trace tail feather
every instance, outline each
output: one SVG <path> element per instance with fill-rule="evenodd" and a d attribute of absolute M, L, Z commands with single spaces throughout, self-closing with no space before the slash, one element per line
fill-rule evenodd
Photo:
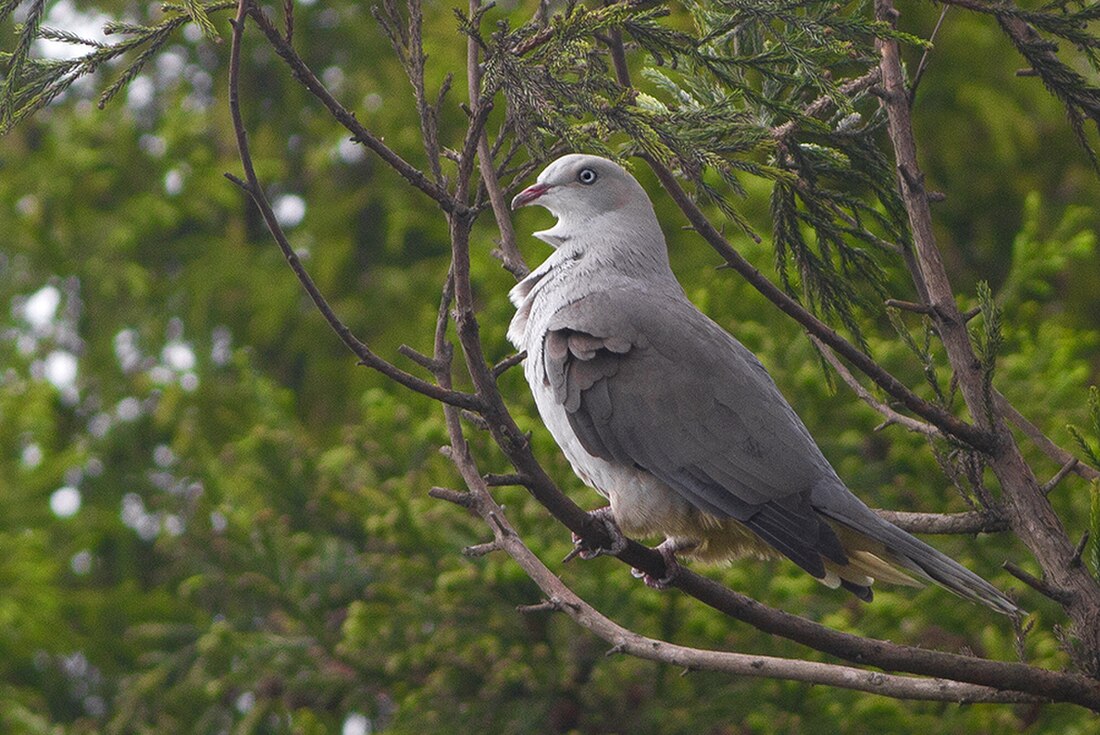
<path fill-rule="evenodd" d="M 828 508 L 818 508 L 821 512 L 841 526 L 841 537 L 847 549 L 852 533 L 865 540 L 862 544 L 858 538 L 850 540 L 855 548 L 852 561 L 859 571 L 882 580 L 912 585 L 915 581 L 899 568 L 890 569 L 891 564 L 913 573 L 917 578 L 936 583 L 963 598 L 980 603 L 1000 613 L 1011 616 L 1019 616 L 1023 612 L 1010 598 L 981 577 L 927 544 L 876 515 L 860 503 L 861 508 L 837 512 Z M 867 540 L 882 549 L 866 548 Z M 879 573 L 875 574 L 871 568 L 877 568 Z"/>

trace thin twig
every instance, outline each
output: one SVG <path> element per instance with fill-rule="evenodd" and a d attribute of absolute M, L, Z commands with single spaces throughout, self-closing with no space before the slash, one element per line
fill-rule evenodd
<path fill-rule="evenodd" d="M 431 497 L 447 501 L 460 506 L 470 508 L 472 501 L 468 492 L 461 492 L 449 488 L 437 487 L 432 487 L 427 494 Z"/>
<path fill-rule="evenodd" d="M 424 147 L 435 182 L 442 186 L 444 182 L 441 166 L 436 109 L 428 103 L 425 85 L 425 64 L 427 57 L 423 49 L 422 27 L 423 23 L 423 15 L 420 0 L 409 0 L 407 4 L 409 17 L 409 42 L 406 67 L 408 76 L 413 87 Z"/>
<path fill-rule="evenodd" d="M 1063 466 L 1077 459 L 1072 469 L 1073 472 L 1088 480 L 1100 480 L 1100 471 L 1081 461 L 1069 452 L 1056 444 L 1048 437 L 1033 423 L 1024 416 L 998 391 L 994 389 L 993 393 L 995 409 L 1015 426 L 1026 436 L 1049 458 Z"/>
<path fill-rule="evenodd" d="M 896 411 L 888 405 L 877 398 L 858 381 L 831 349 L 815 336 L 810 335 L 811 340 L 824 358 L 833 368 L 845 383 L 866 403 L 887 418 L 889 423 L 900 425 L 909 430 L 932 437 L 943 438 L 943 433 L 933 425 L 912 418 Z"/>
<path fill-rule="evenodd" d="M 258 207 L 271 234 L 278 244 L 291 268 L 324 318 L 344 343 L 359 359 L 360 363 L 377 371 L 415 391 L 448 404 L 476 411 L 482 404 L 474 395 L 448 389 L 421 379 L 404 371 L 373 353 L 364 343 L 357 339 L 331 308 L 305 269 L 279 224 L 255 171 L 240 108 L 239 90 L 241 41 L 246 15 L 250 14 L 251 0 L 241 0 L 233 28 L 229 75 L 230 79 L 229 101 L 239 152 L 247 182 L 227 173 L 227 177 L 245 191 Z M 276 31 L 275 35 L 282 41 L 282 36 Z"/>
<path fill-rule="evenodd" d="M 529 273 L 529 269 L 517 247 L 515 233 L 508 206 L 500 185 L 489 144 L 487 131 L 483 127 L 477 142 L 477 154 L 481 183 L 485 187 L 498 229 L 500 235 L 499 246 L 492 253 L 516 279 L 520 280 Z M 471 108 L 478 110 L 483 104 L 480 87 L 481 79 L 477 48 L 468 51 L 468 89 Z M 480 0 L 469 0 L 469 15 L 471 19 L 479 17 L 482 4 Z"/>
<path fill-rule="evenodd" d="M 1043 579 L 1038 578 L 1011 562 L 1006 561 L 1002 566 L 1007 571 L 1015 577 L 1026 584 L 1050 599 L 1061 604 L 1065 604 L 1068 600 L 1068 595 L 1063 591 L 1055 588 Z"/>
<path fill-rule="evenodd" d="M 932 313 L 931 307 L 926 304 L 924 304 L 890 298 L 884 302 L 886 306 L 921 314 L 928 315 Z"/>
<path fill-rule="evenodd" d="M 1071 472 L 1075 469 L 1079 462 L 1078 458 L 1073 457 L 1063 465 L 1051 479 L 1042 485 L 1040 489 L 1044 494 L 1048 494 Z"/>
<path fill-rule="evenodd" d="M 915 101 L 917 90 L 927 68 L 928 61 L 932 50 L 931 46 L 925 48 L 913 78 L 910 88 L 910 95 L 909 104 L 912 105 Z M 936 23 L 928 40 L 929 44 L 933 43 L 943 23 L 950 6 L 945 5 L 942 9 L 941 13 Z"/>
<path fill-rule="evenodd" d="M 492 368 L 492 373 L 494 378 L 498 378 L 509 369 L 523 362 L 527 356 L 526 350 L 522 350 L 506 358 L 495 364 Z"/>
<path fill-rule="evenodd" d="M 328 90 L 286 40 L 261 9 L 248 2 L 248 12 L 281 58 L 289 65 L 295 76 L 303 86 L 322 102 L 336 120 L 353 134 L 354 140 L 361 143 L 374 152 L 407 181 L 433 199 L 446 212 L 451 212 L 455 207 L 455 202 L 448 192 L 418 169 L 406 161 L 358 121 L 354 114 L 347 110 Z"/>

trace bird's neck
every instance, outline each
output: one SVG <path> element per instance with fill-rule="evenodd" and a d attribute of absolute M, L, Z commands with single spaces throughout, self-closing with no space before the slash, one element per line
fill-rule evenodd
<path fill-rule="evenodd" d="M 614 271 L 624 276 L 659 280 L 674 279 L 669 263 L 667 246 L 652 206 L 627 208 L 583 218 L 562 216 L 552 228 L 533 234 L 555 248 L 556 252 L 546 262 L 550 268 L 572 261 L 585 261 L 580 270 L 588 271 L 592 269 Z"/>

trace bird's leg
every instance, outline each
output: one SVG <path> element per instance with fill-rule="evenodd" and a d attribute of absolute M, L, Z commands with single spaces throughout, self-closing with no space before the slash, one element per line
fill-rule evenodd
<path fill-rule="evenodd" d="M 595 521 L 602 524 L 612 543 L 607 547 L 590 547 L 585 540 L 575 533 L 571 534 L 575 547 L 563 561 L 567 562 L 576 557 L 587 560 L 606 554 L 615 555 L 623 551 L 627 545 L 627 539 L 622 533 L 614 519 L 611 507 L 606 506 L 590 512 L 589 516 Z"/>
<path fill-rule="evenodd" d="M 642 579 L 647 586 L 660 590 L 667 589 L 679 574 L 682 568 L 675 556 L 677 552 L 690 550 L 698 546 L 698 542 L 686 539 L 667 538 L 654 549 L 660 553 L 665 564 L 665 576 L 657 579 L 638 569 L 632 569 L 631 572 L 634 577 Z"/>

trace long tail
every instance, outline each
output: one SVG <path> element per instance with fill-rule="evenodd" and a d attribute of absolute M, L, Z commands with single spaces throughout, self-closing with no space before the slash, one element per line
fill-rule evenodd
<path fill-rule="evenodd" d="M 881 575 L 875 575 L 867 565 L 866 554 L 906 569 L 920 578 L 940 585 L 963 598 L 983 604 L 1000 613 L 1011 616 L 1018 616 L 1024 613 L 1014 602 L 984 579 L 922 541 L 881 518 L 860 502 L 860 508 L 849 507 L 839 512 L 828 507 L 818 510 L 843 527 L 840 534 L 842 538 L 847 535 L 844 531 L 849 531 L 873 543 L 868 545 L 857 540 L 853 545 L 859 547 L 852 555 L 856 567 L 870 576 L 877 576 L 885 581 L 906 582 Z"/>

